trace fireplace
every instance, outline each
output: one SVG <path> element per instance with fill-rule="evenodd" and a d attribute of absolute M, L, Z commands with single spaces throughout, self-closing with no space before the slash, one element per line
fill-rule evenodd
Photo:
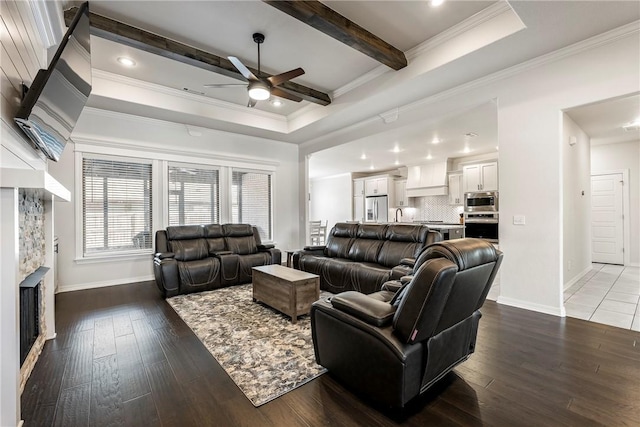
<path fill-rule="evenodd" d="M 36 271 L 26 277 L 19 285 L 19 319 L 20 347 L 20 364 L 22 367 L 34 344 L 39 337 L 42 331 L 41 323 L 42 309 L 42 296 L 43 278 L 50 268 L 46 267 L 39 267 Z"/>

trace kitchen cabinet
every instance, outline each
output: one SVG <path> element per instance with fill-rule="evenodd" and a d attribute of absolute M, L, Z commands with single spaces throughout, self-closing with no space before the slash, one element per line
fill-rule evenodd
<path fill-rule="evenodd" d="M 462 205 L 464 201 L 463 198 L 464 194 L 463 189 L 463 173 L 453 173 L 448 176 L 449 196 L 449 205 Z"/>
<path fill-rule="evenodd" d="M 364 222 L 364 210 L 365 200 L 364 179 L 357 179 L 353 181 L 353 220 L 356 221 Z"/>
<path fill-rule="evenodd" d="M 389 191 L 389 178 L 384 177 L 382 178 L 372 178 L 364 180 L 365 192 L 365 196 L 375 196 L 388 195 Z"/>
<path fill-rule="evenodd" d="M 498 167 L 497 162 L 489 162 L 472 165 L 463 166 L 463 184 L 464 192 L 491 191 L 498 191 Z"/>
<path fill-rule="evenodd" d="M 409 205 L 407 196 L 406 191 L 406 180 L 399 180 L 394 182 L 394 186 L 395 200 L 396 201 L 395 206 L 401 208 L 406 207 Z"/>

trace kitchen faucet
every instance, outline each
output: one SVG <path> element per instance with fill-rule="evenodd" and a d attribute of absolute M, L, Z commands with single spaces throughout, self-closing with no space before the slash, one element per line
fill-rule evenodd
<path fill-rule="evenodd" d="M 395 214 L 395 222 L 399 222 L 398 219 L 398 211 L 400 214 L 401 219 L 403 215 L 402 210 L 401 208 L 397 208 Z"/>

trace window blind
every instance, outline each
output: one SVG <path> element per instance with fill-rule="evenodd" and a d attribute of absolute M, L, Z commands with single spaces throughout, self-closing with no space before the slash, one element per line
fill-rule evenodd
<path fill-rule="evenodd" d="M 256 226 L 262 240 L 272 240 L 272 176 L 268 173 L 232 170 L 232 190 L 231 194 L 232 204 L 232 223 L 244 223 Z"/>
<path fill-rule="evenodd" d="M 170 165 L 169 170 L 169 225 L 187 225 L 219 223 L 219 171 Z"/>
<path fill-rule="evenodd" d="M 146 250 L 151 249 L 152 211 L 152 196 L 151 192 L 152 176 L 152 168 L 151 164 L 99 159 L 84 158 L 82 172 L 83 208 L 83 249 L 85 255 L 90 254 L 115 251 Z"/>

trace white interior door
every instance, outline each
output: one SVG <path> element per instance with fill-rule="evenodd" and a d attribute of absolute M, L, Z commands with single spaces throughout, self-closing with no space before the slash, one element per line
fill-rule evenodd
<path fill-rule="evenodd" d="M 615 174 L 595 175 L 591 176 L 591 191 L 592 195 L 591 202 L 592 256 L 592 262 L 616 264 L 623 264 L 624 255 L 623 248 L 623 199 L 622 194 L 623 176 L 620 172 Z"/>

